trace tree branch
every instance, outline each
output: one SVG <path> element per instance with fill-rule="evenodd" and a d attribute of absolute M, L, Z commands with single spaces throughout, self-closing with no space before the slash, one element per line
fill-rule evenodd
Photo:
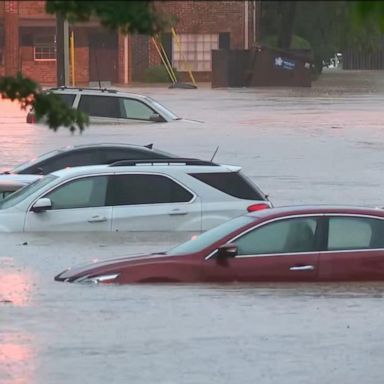
<path fill-rule="evenodd" d="M 2 77 L 0 80 L 0 94 L 3 99 L 17 100 L 20 104 L 22 109 L 32 108 L 35 114 L 37 121 L 44 121 L 48 124 L 49 128 L 55 131 L 61 126 L 68 127 L 72 133 L 78 129 L 81 133 L 89 122 L 88 115 L 69 107 L 57 94 L 43 92 L 38 84 L 32 80 L 18 73 L 16 77 Z"/>

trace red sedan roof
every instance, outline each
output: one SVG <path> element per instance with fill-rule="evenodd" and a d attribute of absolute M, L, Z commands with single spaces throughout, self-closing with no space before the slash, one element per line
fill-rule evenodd
<path fill-rule="evenodd" d="M 354 214 L 371 215 L 379 217 L 384 217 L 384 209 L 379 207 L 375 208 L 365 207 L 352 206 L 322 205 L 302 205 L 298 206 L 287 206 L 277 207 L 269 209 L 253 212 L 247 215 L 256 218 L 270 218 L 287 216 L 292 215 L 315 214 L 327 214 L 331 213 L 344 214 Z"/>

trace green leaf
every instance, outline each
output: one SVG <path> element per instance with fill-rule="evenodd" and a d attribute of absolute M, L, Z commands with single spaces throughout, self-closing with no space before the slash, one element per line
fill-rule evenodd
<path fill-rule="evenodd" d="M 0 80 L 0 94 L 3 99 L 9 99 L 13 101 L 19 101 L 23 110 L 30 108 L 34 111 L 37 121 L 43 121 L 47 123 L 50 129 L 56 131 L 61 126 L 68 127 L 72 133 L 78 129 L 81 133 L 89 122 L 88 116 L 81 112 L 70 107 L 56 94 L 43 92 L 38 84 L 32 80 L 23 76 L 20 72 L 14 77 L 2 77 Z"/>
<path fill-rule="evenodd" d="M 56 14 L 60 14 L 71 22 L 84 21 L 88 21 L 96 17 L 104 27 L 114 30 L 120 30 L 123 34 L 134 33 L 153 35 L 164 29 L 169 23 L 167 17 L 156 12 L 152 1 L 131 1 L 127 0 L 113 1 L 71 1 L 46 0 L 46 9 L 47 13 Z"/>

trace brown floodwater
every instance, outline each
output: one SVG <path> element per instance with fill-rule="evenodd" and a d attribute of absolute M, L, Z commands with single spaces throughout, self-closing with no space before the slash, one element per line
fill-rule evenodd
<path fill-rule="evenodd" d="M 272 284 L 85 286 L 53 282 L 53 276 L 72 265 L 129 254 L 164 250 L 185 239 L 176 234 L 143 235 L 138 237 L 123 233 L 103 234 L 13 234 L 0 234 L 0 384 L 129 383 L 147 384 L 248 383 L 277 384 L 360 383 L 379 384 L 383 382 L 382 373 L 384 306 L 384 283 L 336 284 Z M 215 90 L 203 86 L 196 90 L 157 88 L 133 89 L 154 97 L 182 116 L 203 121 L 202 124 L 175 123 L 145 126 L 91 126 L 80 136 L 61 129 L 56 134 L 43 126 L 25 124 L 25 111 L 6 101 L 0 102 L 0 168 L 5 169 L 42 153 L 62 146 L 92 142 L 124 142 L 136 144 L 154 143 L 158 148 L 184 156 L 209 159 L 219 145 L 215 161 L 239 165 L 271 198 L 275 205 L 320 202 L 384 206 L 383 154 L 384 144 L 384 72 L 328 70 L 310 89 L 271 88 Z"/>

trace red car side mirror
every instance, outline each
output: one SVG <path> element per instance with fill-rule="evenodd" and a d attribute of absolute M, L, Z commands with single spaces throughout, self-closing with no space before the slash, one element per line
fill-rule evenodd
<path fill-rule="evenodd" d="M 218 248 L 217 257 L 218 260 L 223 260 L 234 257 L 237 255 L 238 250 L 237 245 L 229 243 L 223 245 Z"/>

